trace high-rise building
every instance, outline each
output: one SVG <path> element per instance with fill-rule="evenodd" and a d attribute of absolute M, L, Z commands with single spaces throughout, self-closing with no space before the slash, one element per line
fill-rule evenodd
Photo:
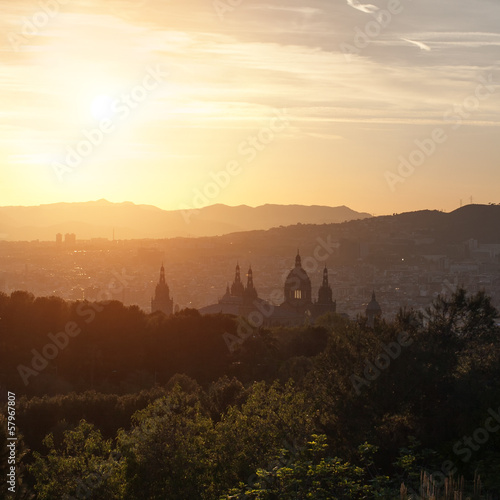
<path fill-rule="evenodd" d="M 64 237 L 64 242 L 67 246 L 68 245 L 74 246 L 76 243 L 76 235 L 73 233 L 66 233 Z"/>

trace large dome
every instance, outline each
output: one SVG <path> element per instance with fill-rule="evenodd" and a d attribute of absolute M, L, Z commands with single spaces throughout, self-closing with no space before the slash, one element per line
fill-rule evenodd
<path fill-rule="evenodd" d="M 284 288 L 285 302 L 288 303 L 294 307 L 310 304 L 312 302 L 311 297 L 311 282 L 306 272 L 302 267 L 300 254 L 297 254 L 295 263 L 295 267 L 291 270 L 286 279 Z"/>

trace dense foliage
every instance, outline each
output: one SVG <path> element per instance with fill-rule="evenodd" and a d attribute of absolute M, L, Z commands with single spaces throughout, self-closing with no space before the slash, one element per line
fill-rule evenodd
<path fill-rule="evenodd" d="M 224 334 L 237 335 L 238 319 L 221 315 L 204 317 L 189 309 L 167 318 L 160 314 L 148 315 L 119 303 L 83 304 L 86 315 L 78 315 L 80 304 L 69 304 L 56 298 L 37 299 L 23 292 L 0 296 L 0 336 L 3 371 L 10 376 L 1 383 L 21 395 L 16 404 L 19 441 L 18 479 L 23 481 L 16 498 L 61 499 L 163 499 L 184 500 L 429 498 L 454 490 L 479 498 L 497 498 L 500 491 L 500 332 L 494 321 L 498 314 L 485 294 L 468 295 L 461 289 L 451 297 L 439 297 L 427 312 L 401 311 L 393 322 L 378 321 L 369 329 L 364 318 L 350 321 L 336 315 L 323 316 L 316 324 L 293 328 L 257 329 L 232 352 L 224 341 Z M 25 386 L 16 366 L 29 366 L 32 348 L 42 353 L 49 332 L 63 332 L 71 321 L 82 330 Z M 5 451 L 5 411 L 1 411 L 0 443 Z M 6 475 L 4 455 L 0 457 L 0 474 Z"/>

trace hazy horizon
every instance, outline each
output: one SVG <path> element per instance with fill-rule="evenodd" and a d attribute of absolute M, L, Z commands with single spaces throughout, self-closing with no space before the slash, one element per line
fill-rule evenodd
<path fill-rule="evenodd" d="M 246 203 L 234 204 L 230 204 L 219 202 L 215 202 L 200 208 L 208 208 L 218 206 L 224 206 L 230 208 L 246 207 L 253 208 L 258 208 L 266 206 L 292 206 L 311 207 L 334 208 L 344 207 L 359 213 L 368 213 L 373 216 L 393 215 L 396 212 L 388 213 L 379 213 L 379 214 L 357 210 L 356 206 L 329 204 L 316 204 L 318 203 L 304 204 L 291 202 L 287 203 L 280 203 L 264 202 L 260 204 L 252 204 Z M 175 208 L 166 208 L 150 203 L 139 203 L 129 200 L 114 201 L 104 198 L 94 199 L 76 201 L 70 201 L 62 200 L 45 203 L 39 203 L 28 205 L 21 204 L 9 205 L 0 205 L 0 208 L 20 208 L 24 207 L 29 208 L 51 205 L 64 204 L 79 204 L 104 202 L 117 205 L 130 204 L 138 206 L 151 206 L 166 211 L 185 210 L 179 207 Z M 453 207 L 449 210 L 445 210 L 435 207 L 423 207 L 408 211 L 412 212 L 416 211 L 435 210 L 449 212 L 453 211 L 461 207 Z M 469 200 L 465 199 L 462 206 L 470 204 Z M 198 210 L 201 209 L 192 205 L 191 210 Z M 474 202 L 474 204 L 482 205 L 484 204 Z"/>

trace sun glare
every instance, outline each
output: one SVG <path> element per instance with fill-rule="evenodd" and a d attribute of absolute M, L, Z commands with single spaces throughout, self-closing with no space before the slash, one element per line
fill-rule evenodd
<path fill-rule="evenodd" d="M 93 118 L 98 121 L 107 118 L 111 118 L 112 114 L 112 107 L 113 99 L 109 95 L 105 94 L 100 94 L 95 96 L 91 104 L 91 113 Z"/>

